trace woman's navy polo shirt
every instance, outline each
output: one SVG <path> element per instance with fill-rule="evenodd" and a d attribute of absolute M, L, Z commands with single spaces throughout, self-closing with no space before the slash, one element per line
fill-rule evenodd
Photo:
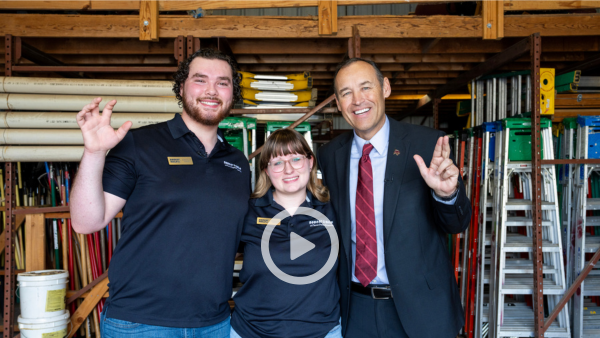
<path fill-rule="evenodd" d="M 340 295 L 336 276 L 337 262 L 327 275 L 316 282 L 305 285 L 289 284 L 279 279 L 268 270 L 261 253 L 261 238 L 266 225 L 258 223 L 257 218 L 271 218 L 285 209 L 274 201 L 272 191 L 268 191 L 262 198 L 250 200 L 241 239 L 244 244 L 244 263 L 240 275 L 240 280 L 244 284 L 234 298 L 235 306 L 231 322 L 233 328 L 242 338 L 308 338 L 325 337 L 329 331 L 339 324 L 340 314 L 339 299 Z M 287 274 L 295 276 L 307 276 L 316 272 L 324 266 L 330 254 L 331 242 L 327 229 L 310 216 L 296 215 L 284 219 L 273 231 L 269 243 L 270 254 L 277 267 Z M 292 231 L 314 244 L 315 248 L 292 261 L 290 257 L 290 235 Z M 320 202 L 307 190 L 307 200 L 300 206 L 314 209 L 322 213 L 337 226 L 332 206 L 328 203 Z"/>
<path fill-rule="evenodd" d="M 231 313 L 228 301 L 231 297 L 234 260 L 250 193 L 250 167 L 243 153 L 226 143 L 222 134 L 211 154 L 207 156 L 199 139 L 187 128 L 180 115 L 176 114 L 175 118 L 170 121 L 129 131 L 125 137 L 107 156 L 103 174 L 103 190 L 127 200 L 123 210 L 122 233 L 109 268 L 110 294 L 107 305 L 107 317 L 150 325 L 188 328 L 209 326 L 227 319 Z"/>

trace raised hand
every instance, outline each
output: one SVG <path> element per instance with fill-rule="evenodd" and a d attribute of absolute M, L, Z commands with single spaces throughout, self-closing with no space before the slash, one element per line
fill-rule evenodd
<path fill-rule="evenodd" d="M 122 140 L 132 125 L 130 121 L 125 122 L 116 132 L 111 126 L 110 121 L 113 109 L 117 102 L 115 99 L 106 104 L 101 116 L 99 110 L 99 103 L 103 100 L 99 97 L 94 99 L 91 103 L 85 106 L 77 115 L 77 122 L 83 134 L 84 146 L 86 152 L 95 153 L 101 153 L 105 154 Z"/>
<path fill-rule="evenodd" d="M 429 168 L 425 164 L 421 156 L 417 155 L 413 155 L 422 176 L 426 183 L 438 196 L 443 197 L 451 196 L 456 190 L 459 171 L 452 161 L 449 157 L 450 153 L 449 139 L 447 135 L 439 138 L 436 144 Z"/>

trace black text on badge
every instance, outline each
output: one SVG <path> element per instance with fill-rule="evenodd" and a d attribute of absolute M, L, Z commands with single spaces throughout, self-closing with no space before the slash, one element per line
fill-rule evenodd
<path fill-rule="evenodd" d="M 191 157 L 168 157 L 169 166 L 170 165 L 193 165 L 193 162 Z"/>

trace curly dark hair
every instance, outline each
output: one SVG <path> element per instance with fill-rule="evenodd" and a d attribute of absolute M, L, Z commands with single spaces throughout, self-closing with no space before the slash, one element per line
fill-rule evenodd
<path fill-rule="evenodd" d="M 174 83 L 172 89 L 178 101 L 179 106 L 182 107 L 182 102 L 183 100 L 180 94 L 180 91 L 184 83 L 187 79 L 189 75 L 189 67 L 192 61 L 197 57 L 214 60 L 217 59 L 225 61 L 230 65 L 233 77 L 233 102 L 235 103 L 241 99 L 241 88 L 240 84 L 241 80 L 241 76 L 238 72 L 239 69 L 236 60 L 221 51 L 210 48 L 204 48 L 198 50 L 180 64 L 176 73 L 173 74 Z"/>

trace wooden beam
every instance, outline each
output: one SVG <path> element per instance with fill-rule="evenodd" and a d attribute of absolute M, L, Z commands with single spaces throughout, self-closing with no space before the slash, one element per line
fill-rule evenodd
<path fill-rule="evenodd" d="M 140 7 L 140 0 L 127 0 L 123 1 L 101 0 L 91 0 L 91 5 L 90 10 L 138 10 Z"/>
<path fill-rule="evenodd" d="M 600 14 L 549 14 L 545 15 L 511 15 L 504 18 L 505 23 L 504 28 L 505 37 L 521 37 L 530 35 L 538 32 L 542 36 L 578 36 L 597 35 L 600 30 Z"/>
<path fill-rule="evenodd" d="M 174 38 L 181 34 L 190 35 L 201 38 L 220 36 L 231 38 L 318 38 L 318 21 L 305 17 L 252 17 L 214 16 L 197 19 L 186 16 L 166 16 L 159 16 L 159 37 Z M 134 15 L 76 15 L 0 14 L 0 33 L 17 35 L 23 37 L 99 37 L 104 38 L 127 37 L 139 37 L 139 17 Z M 348 38 L 352 37 L 352 27 L 356 25 L 360 32 L 361 38 L 424 38 L 451 37 L 472 38 L 481 37 L 482 25 L 482 17 L 440 16 L 415 17 L 411 16 L 350 16 L 338 18 L 338 38 Z M 596 36 L 600 28 L 600 13 L 599 14 L 524 15 L 506 16 L 505 21 L 505 36 L 510 37 L 528 36 L 532 32 L 539 32 L 544 36 Z"/>
<path fill-rule="evenodd" d="M 71 317 L 72 328 L 67 338 L 71 338 L 78 330 L 81 325 L 93 310 L 106 292 L 108 291 L 108 278 L 105 278 L 93 287 L 89 294 L 79 306 L 75 312 Z"/>
<path fill-rule="evenodd" d="M 397 79 L 393 81 L 395 86 L 396 85 L 411 85 L 415 84 L 415 85 L 436 84 L 445 84 L 448 82 L 447 79 L 443 78 L 431 79 L 418 79 L 420 78 L 414 79 L 415 78 L 411 79 Z"/>
<path fill-rule="evenodd" d="M 498 14 L 498 10 L 497 1 L 482 1 L 483 35 L 483 40 L 491 39 L 493 40 L 498 39 L 498 24 L 497 20 Z"/>
<path fill-rule="evenodd" d="M 162 0 L 159 3 L 160 11 L 180 11 L 195 10 L 199 8 L 206 10 L 244 9 L 261 8 L 318 7 L 318 0 L 298 0 L 292 1 L 270 0 L 229 0 L 217 1 L 213 0 L 195 1 L 184 1 Z M 138 10 L 140 0 L 111 1 L 101 0 L 45 1 L 12 1 L 0 0 L 0 9 L 13 9 L 62 10 Z M 441 0 L 376 0 L 377 4 L 432 3 L 437 3 Z M 338 5 L 370 5 L 374 4 L 374 0 L 341 0 Z M 443 2 L 458 2 L 462 0 L 447 0 Z"/>
<path fill-rule="evenodd" d="M 91 1 L 88 0 L 84 1 L 29 1 L 10 1 L 0 0 L 0 9 L 13 10 L 88 10 L 91 6 Z"/>
<path fill-rule="evenodd" d="M 316 7 L 320 4 L 318 0 L 296 0 L 292 1 L 270 0 L 234 0 L 216 1 L 212 0 L 196 1 L 178 1 L 162 0 L 160 3 L 161 11 L 188 10 L 193 10 L 200 8 L 207 10 L 241 9 L 260 8 L 278 8 L 301 7 Z M 379 0 L 375 1 L 371 0 L 337 0 L 339 6 L 353 5 L 394 4 L 419 3 L 439 3 L 441 0 Z M 443 2 L 459 2 L 459 0 L 451 0 Z"/>
<path fill-rule="evenodd" d="M 45 270 L 46 254 L 45 218 L 43 214 L 31 214 L 25 216 L 25 248 L 34 248 L 27 251 L 25 267 L 26 271 Z"/>
<path fill-rule="evenodd" d="M 430 50 L 441 41 L 441 38 L 432 38 L 434 39 L 430 39 L 423 41 L 422 42 L 423 46 L 421 52 L 422 54 L 426 54 L 429 53 Z"/>
<path fill-rule="evenodd" d="M 580 107 L 585 108 L 600 108 L 600 94 L 590 93 L 584 93 L 580 94 L 557 94 L 555 100 L 555 107 L 558 108 Z"/>
<path fill-rule="evenodd" d="M 557 72 L 557 75 L 561 75 L 575 70 L 586 70 L 596 68 L 600 66 L 600 54 L 595 54 L 597 55 L 592 56 L 577 64 L 563 69 Z"/>
<path fill-rule="evenodd" d="M 143 41 L 153 41 L 158 40 L 158 28 L 159 22 L 158 1 L 154 0 L 140 0 L 139 17 L 139 39 Z"/>
<path fill-rule="evenodd" d="M 318 9 L 319 31 L 319 35 L 330 35 L 337 34 L 337 20 L 338 16 L 337 5 L 337 0 L 318 0 Z"/>
<path fill-rule="evenodd" d="M 385 100 L 420 100 L 425 95 L 418 95 L 414 94 L 416 95 L 391 95 Z M 466 100 L 471 98 L 470 94 L 450 94 L 440 98 L 443 100 Z"/>
<path fill-rule="evenodd" d="M 466 86 L 471 79 L 477 78 L 487 74 L 515 60 L 529 51 L 529 42 L 530 38 L 526 38 L 500 53 L 495 55 L 484 62 L 478 65 L 457 78 L 449 82 L 445 85 L 431 92 L 427 95 L 420 99 L 413 109 L 401 115 L 402 116 L 409 116 L 420 108 L 428 104 L 434 99 L 439 98 L 453 92 L 462 87 Z"/>
<path fill-rule="evenodd" d="M 174 39 L 163 39 L 155 42 L 147 41 L 140 41 L 138 36 L 130 38 L 100 38 L 96 39 L 86 38 L 56 38 L 52 39 L 44 38 L 28 38 L 24 41 L 36 48 L 50 55 L 56 54 L 79 55 L 113 55 L 115 56 L 136 54 L 153 55 L 173 55 L 174 43 Z"/>
<path fill-rule="evenodd" d="M 424 54 L 424 52 L 435 54 L 484 53 L 498 53 L 518 42 L 518 38 L 509 38 L 502 40 L 487 40 L 483 41 L 479 38 L 449 39 L 387 38 L 363 38 L 361 40 L 361 51 L 368 54 Z M 287 39 L 267 39 L 255 38 L 253 39 L 230 39 L 230 45 L 236 55 L 247 54 L 343 54 L 347 52 L 347 44 L 345 39 L 304 39 L 292 43 Z M 584 51 L 595 52 L 600 50 L 600 39 L 597 35 L 587 37 L 550 37 L 544 38 L 543 52 L 579 52 Z M 426 49 L 428 42 L 438 41 L 430 46 L 430 50 Z M 126 45 L 123 53 L 127 55 Z"/>
<path fill-rule="evenodd" d="M 347 50 L 347 54 L 349 58 L 360 58 L 361 56 L 361 39 L 360 34 L 357 27 L 353 25 L 352 30 L 352 35 L 348 40 Z"/>
<path fill-rule="evenodd" d="M 513 0 L 504 0 L 503 7 L 503 11 L 530 11 L 553 10 L 568 10 L 592 8 L 600 8 L 600 1 L 593 1 L 589 0 L 579 1 L 535 1 Z"/>

